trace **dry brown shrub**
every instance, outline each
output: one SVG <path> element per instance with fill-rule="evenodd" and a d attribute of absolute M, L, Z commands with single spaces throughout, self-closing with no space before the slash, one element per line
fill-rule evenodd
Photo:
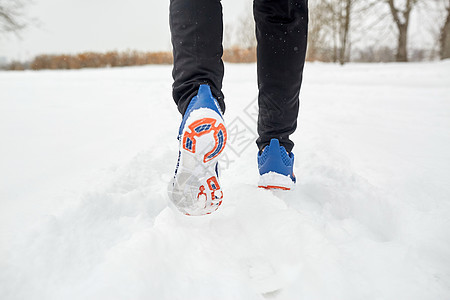
<path fill-rule="evenodd" d="M 35 57 L 31 63 L 32 70 L 51 69 L 69 69 L 92 68 L 114 67 L 137 66 L 151 64 L 173 64 L 173 56 L 171 52 L 143 52 L 130 50 L 121 52 L 115 51 L 110 51 L 105 53 L 85 52 L 73 55 L 66 54 L 56 55 L 40 55 Z M 224 50 L 223 60 L 227 62 L 238 63 L 249 63 L 256 62 L 256 48 L 250 48 L 246 49 L 237 47 Z"/>
<path fill-rule="evenodd" d="M 115 67 L 131 66 L 151 64 L 173 64 L 172 52 L 150 52 L 128 51 L 121 52 L 113 51 L 104 53 L 87 52 L 71 55 L 64 54 L 62 55 L 40 55 L 35 57 L 30 65 L 33 70 L 50 69 L 69 69 L 92 68 Z"/>
<path fill-rule="evenodd" d="M 145 58 L 145 63 L 148 64 L 172 64 L 173 62 L 173 56 L 171 52 L 154 52 L 152 53 L 146 53 Z"/>
<path fill-rule="evenodd" d="M 8 70 L 15 71 L 22 71 L 26 69 L 23 63 L 22 63 L 18 61 L 12 61 L 7 67 L 6 69 Z"/>
<path fill-rule="evenodd" d="M 238 63 L 251 63 L 256 62 L 256 48 L 245 48 L 247 49 L 240 48 L 235 46 L 229 49 L 225 49 L 223 55 L 223 59 L 225 62 Z"/>

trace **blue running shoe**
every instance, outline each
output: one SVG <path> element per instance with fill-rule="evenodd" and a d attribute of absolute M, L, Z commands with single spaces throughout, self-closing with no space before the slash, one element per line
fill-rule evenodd
<path fill-rule="evenodd" d="M 198 94 L 191 100 L 182 120 L 179 131 L 179 156 L 174 178 L 169 188 L 169 198 L 178 210 L 187 215 L 203 215 L 212 213 L 221 205 L 223 196 L 222 190 L 219 182 L 218 169 L 218 162 L 219 158 L 223 152 L 227 139 L 227 134 L 221 110 L 208 85 L 204 84 L 199 87 Z"/>
<path fill-rule="evenodd" d="M 294 158 L 294 153 L 287 153 L 286 149 L 282 146 L 280 146 L 278 139 L 271 139 L 271 140 L 269 145 L 265 147 L 263 151 L 258 153 L 258 165 L 260 176 L 258 187 L 269 189 L 274 189 L 291 190 L 295 185 L 296 179 L 293 172 Z"/>

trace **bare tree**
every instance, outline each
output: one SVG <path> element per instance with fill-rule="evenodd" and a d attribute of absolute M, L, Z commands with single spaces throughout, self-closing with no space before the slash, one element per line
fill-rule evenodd
<path fill-rule="evenodd" d="M 341 44 L 341 40 L 340 36 L 341 30 L 342 13 L 340 7 L 341 2 L 346 0 L 318 0 L 311 3 L 309 8 L 310 12 L 309 30 L 308 51 L 307 55 L 310 60 L 316 60 L 338 62 Z"/>
<path fill-rule="evenodd" d="M 348 60 L 349 52 L 350 52 L 349 45 L 350 26 L 352 17 L 352 8 L 354 3 L 359 0 L 324 0 L 326 10 L 327 10 L 330 17 L 330 22 L 328 22 L 330 31 L 333 37 L 332 39 L 333 43 L 333 61 L 338 62 L 342 65 Z"/>
<path fill-rule="evenodd" d="M 249 7 L 239 18 L 236 25 L 235 30 L 235 35 L 236 39 L 235 41 L 236 45 L 242 48 L 247 49 L 251 49 L 256 48 L 257 43 L 256 39 L 255 30 L 255 22 L 252 13 L 252 11 Z"/>
<path fill-rule="evenodd" d="M 362 18 L 377 2 L 373 0 L 316 0 L 310 9 L 311 13 L 310 24 L 309 57 L 314 53 L 323 52 L 327 53 L 329 60 L 343 64 L 350 60 L 351 46 L 351 35 L 356 33 L 360 35 L 361 31 L 365 31 L 363 27 L 351 26 L 354 21 Z M 316 48 L 322 47 L 321 52 Z"/>
<path fill-rule="evenodd" d="M 0 33 L 5 33 L 12 32 L 17 34 L 28 25 L 28 21 L 25 15 L 25 9 L 26 5 L 30 3 L 28 0 L 0 0 Z"/>
<path fill-rule="evenodd" d="M 340 46 L 341 44 L 339 55 L 339 61 L 342 66 L 345 63 L 349 46 L 348 39 L 349 41 L 349 34 L 351 17 L 352 5 L 355 0 L 344 0 L 340 2 L 342 3 L 342 5 L 340 18 L 341 20 L 340 25 L 341 23 L 340 30 Z"/>
<path fill-rule="evenodd" d="M 226 24 L 224 35 L 224 47 L 225 45 L 224 53 L 222 58 L 224 61 L 236 63 L 241 62 L 249 63 L 252 62 L 256 62 L 256 46 L 257 44 L 255 32 L 255 22 L 252 13 L 251 7 L 247 4 L 247 9 L 238 18 L 234 24 Z"/>
<path fill-rule="evenodd" d="M 343 5 L 348 1 L 346 0 L 320 0 L 321 4 L 319 8 L 325 15 L 325 19 L 323 25 L 325 27 L 328 38 L 327 38 L 329 45 L 331 45 L 331 55 L 333 63 L 340 61 L 342 65 L 345 60 L 344 56 L 346 52 L 345 46 L 341 43 L 347 41 L 348 33 L 345 29 L 345 21 L 348 16 L 348 23 L 350 20 L 350 15 L 345 14 L 346 10 Z"/>
<path fill-rule="evenodd" d="M 450 58 L 450 0 L 448 0 L 445 7 L 446 11 L 446 19 L 444 24 L 441 28 L 440 33 L 440 55 L 441 59 L 445 59 Z"/>
<path fill-rule="evenodd" d="M 328 17 L 325 10 L 323 9 L 323 5 L 322 1 L 314 1 L 309 4 L 309 11 L 310 15 L 309 22 L 309 26 L 307 54 L 307 59 L 311 61 L 319 60 L 321 61 L 325 61 L 324 52 L 327 47 L 328 43 L 327 38 L 327 31 L 325 25 Z"/>
<path fill-rule="evenodd" d="M 407 62 L 408 60 L 407 44 L 408 36 L 408 29 L 410 21 L 411 12 L 414 7 L 420 0 L 407 0 L 403 8 L 400 8 L 396 5 L 398 1 L 392 0 L 382 0 L 388 4 L 392 17 L 397 27 L 398 31 L 398 41 L 396 57 L 396 62 Z"/>
<path fill-rule="evenodd" d="M 321 0 L 318 8 L 325 15 L 325 19 L 322 25 L 325 28 L 329 45 L 331 45 L 331 56 L 333 62 L 338 62 L 340 57 L 338 56 L 342 53 L 345 53 L 345 49 L 343 49 L 341 34 L 346 32 L 342 29 L 343 21 L 346 17 L 342 8 L 342 4 L 348 0 Z"/>

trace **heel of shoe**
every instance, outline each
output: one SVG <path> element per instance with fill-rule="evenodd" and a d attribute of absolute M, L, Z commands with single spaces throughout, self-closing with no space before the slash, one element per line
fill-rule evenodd
<path fill-rule="evenodd" d="M 294 157 L 293 153 L 287 153 L 284 147 L 280 145 L 278 139 L 272 139 L 270 143 L 258 156 L 258 165 L 260 176 L 258 187 L 269 189 L 274 189 L 289 190 L 293 189 L 296 179 L 293 172 Z"/>

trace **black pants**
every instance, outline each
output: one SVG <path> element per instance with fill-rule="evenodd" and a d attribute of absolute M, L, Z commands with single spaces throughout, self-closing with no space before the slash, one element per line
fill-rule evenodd
<path fill-rule="evenodd" d="M 296 130 L 299 105 L 299 96 L 306 50 L 308 18 L 308 5 L 307 0 L 254 0 L 254 16 L 256 24 L 257 50 L 257 64 L 259 95 L 258 100 L 259 107 L 258 130 L 259 137 L 257 143 L 260 150 L 269 143 L 271 138 L 278 138 L 283 146 L 290 152 L 294 144 L 288 137 Z M 223 33 L 222 8 L 220 0 L 170 0 L 170 25 L 172 38 L 174 61 L 173 76 L 174 80 L 173 89 L 173 97 L 180 112 L 184 113 L 190 101 L 197 93 L 199 85 L 205 83 L 209 84 L 223 111 L 225 111 L 224 95 L 221 90 L 224 71 L 223 63 L 221 58 L 223 53 L 222 43 Z"/>

